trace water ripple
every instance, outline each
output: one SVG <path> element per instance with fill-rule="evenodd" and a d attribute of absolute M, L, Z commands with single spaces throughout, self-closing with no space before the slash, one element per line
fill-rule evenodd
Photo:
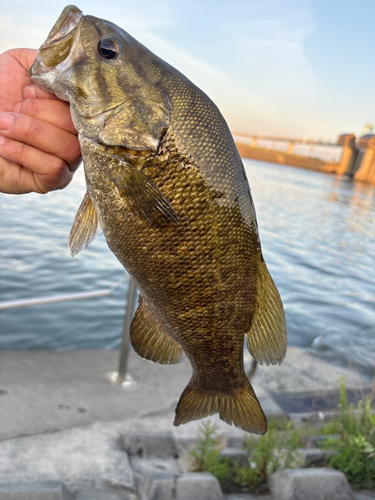
<path fill-rule="evenodd" d="M 374 267 L 375 229 L 375 187 L 322 174 L 273 164 L 244 160 L 256 207 L 264 255 L 284 302 L 288 328 L 289 344 L 310 347 L 312 352 L 345 365 L 353 364 L 373 375 L 375 354 L 375 274 Z M 108 249 L 102 234 L 84 252 L 73 259 L 68 254 L 67 239 L 75 213 L 85 192 L 83 171 L 79 171 L 67 189 L 44 196 L 34 195 L 18 196 L 0 195 L 0 301 L 88 291 L 109 287 L 120 279 L 125 271 Z M 127 281 L 109 296 L 93 299 L 0 311 L 0 349 L 58 349 L 115 348 L 120 344 L 127 286 Z"/>

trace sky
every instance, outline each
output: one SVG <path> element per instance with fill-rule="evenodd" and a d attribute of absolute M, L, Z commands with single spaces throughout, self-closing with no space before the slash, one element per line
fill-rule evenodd
<path fill-rule="evenodd" d="M 77 5 L 83 12 L 115 22 L 154 52 L 181 71 L 210 96 L 220 109 L 233 132 L 270 136 L 320 139 L 334 141 L 340 133 L 353 133 L 359 136 L 366 122 L 375 124 L 375 0 L 272 0 L 146 0 L 81 0 Z M 30 0 L 0 0 L 0 52 L 15 47 L 39 47 L 66 4 L 62 1 Z"/>

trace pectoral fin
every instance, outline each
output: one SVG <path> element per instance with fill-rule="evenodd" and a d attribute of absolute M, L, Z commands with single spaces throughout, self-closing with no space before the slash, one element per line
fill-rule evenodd
<path fill-rule="evenodd" d="M 101 229 L 97 214 L 87 191 L 75 217 L 68 239 L 68 245 L 69 251 L 72 257 L 76 255 L 89 245 L 98 234 L 100 233 Z"/>
<path fill-rule="evenodd" d="M 261 364 L 265 363 L 267 365 L 281 363 L 285 356 L 287 339 L 285 319 L 282 302 L 279 294 L 265 263 L 260 261 L 256 309 L 255 309 L 253 322 L 249 330 L 246 335 L 247 346 L 253 358 Z"/>
<path fill-rule="evenodd" d="M 156 363 L 165 364 L 175 364 L 181 362 L 185 355 L 182 346 L 167 333 L 163 329 L 154 316 L 150 312 L 140 295 L 139 305 L 135 314 L 131 327 L 131 342 L 135 351 L 142 357 Z"/>
<path fill-rule="evenodd" d="M 148 221 L 152 226 L 159 227 L 171 223 L 178 223 L 178 217 L 174 210 L 167 199 L 145 175 L 130 164 L 123 162 L 121 173 L 116 177 L 111 179 L 117 188 L 121 197 L 123 198 L 133 212 L 143 219 Z"/>

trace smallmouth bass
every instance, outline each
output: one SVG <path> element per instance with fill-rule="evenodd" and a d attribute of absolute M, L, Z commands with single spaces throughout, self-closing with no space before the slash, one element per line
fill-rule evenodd
<path fill-rule="evenodd" d="M 70 103 L 73 122 L 78 131 L 86 178 L 87 192 L 77 213 L 69 238 L 69 249 L 73 256 L 89 245 L 101 229 L 111 250 L 127 270 L 139 288 L 141 296 L 131 328 L 131 342 L 136 352 L 145 359 L 164 364 L 179 363 L 187 354 L 193 369 L 192 378 L 182 394 L 176 409 L 175 426 L 219 412 L 223 420 L 250 432 L 265 434 L 268 423 L 244 371 L 243 360 L 244 338 L 251 354 L 258 362 L 269 364 L 282 363 L 286 348 L 286 328 L 282 302 L 262 256 L 254 206 L 242 162 L 226 122 L 213 102 L 180 72 L 159 58 L 123 30 L 108 21 L 85 15 L 75 6 L 68 6 L 63 11 L 30 69 L 30 75 L 35 84 Z"/>

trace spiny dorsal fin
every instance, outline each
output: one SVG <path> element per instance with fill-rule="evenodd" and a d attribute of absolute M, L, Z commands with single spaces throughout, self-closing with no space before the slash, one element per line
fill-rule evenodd
<path fill-rule="evenodd" d="M 141 296 L 140 295 L 139 305 L 135 314 L 131 327 L 131 342 L 134 349 L 140 356 L 156 363 L 165 364 L 176 364 L 183 360 L 185 354 L 183 349 L 180 344 L 164 331 L 157 320 L 150 312 Z"/>
<path fill-rule="evenodd" d="M 267 430 L 267 420 L 251 385 L 247 379 L 244 379 L 244 386 L 233 394 L 215 394 L 211 391 L 206 391 L 196 385 L 192 378 L 181 396 L 176 409 L 176 416 L 174 421 L 174 425 L 178 425 L 219 413 L 220 418 L 229 424 L 233 424 L 238 427 L 248 432 L 259 434 L 264 434 Z"/>
<path fill-rule="evenodd" d="M 88 192 L 87 191 L 76 214 L 68 239 L 68 245 L 69 251 L 72 257 L 76 255 L 89 245 L 101 231 L 101 228 L 98 217 Z"/>
<path fill-rule="evenodd" d="M 171 223 L 178 223 L 178 219 L 177 215 L 167 199 L 145 175 L 134 167 L 126 162 L 122 162 L 120 174 L 111 180 L 117 188 L 121 197 L 123 198 L 133 212 L 143 219 L 148 221 L 152 226 L 159 227 Z"/>
<path fill-rule="evenodd" d="M 285 356 L 287 340 L 285 318 L 282 302 L 278 291 L 265 264 L 262 260 L 259 264 L 259 272 L 257 296 L 257 302 L 252 325 L 246 335 L 247 346 L 253 358 L 261 364 L 265 363 L 267 365 L 281 363 Z"/>

